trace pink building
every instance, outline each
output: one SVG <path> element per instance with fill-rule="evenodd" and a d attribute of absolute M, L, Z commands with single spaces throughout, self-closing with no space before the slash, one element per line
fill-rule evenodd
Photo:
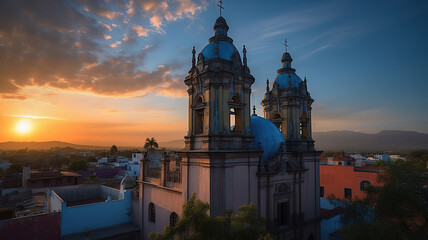
<path fill-rule="evenodd" d="M 160 168 L 150 168 L 146 157 L 142 162 L 140 189 L 140 222 L 144 240 L 149 232 L 162 232 L 165 226 L 174 225 L 181 215 L 183 205 L 193 193 L 200 199 L 210 204 L 210 216 L 223 215 L 225 208 L 237 212 L 240 205 L 252 203 L 257 205 L 261 216 L 267 219 L 267 229 L 279 239 L 319 239 L 320 225 L 316 223 L 320 216 L 319 199 L 319 164 L 320 152 L 315 150 L 311 133 L 311 105 L 313 101 L 307 89 L 307 81 L 300 78 L 291 66 L 293 60 L 286 50 L 281 60 L 282 66 L 278 71 L 271 90 L 268 81 L 265 96 L 262 102 L 264 118 L 251 113 L 250 98 L 251 86 L 255 81 L 247 64 L 246 50 L 244 45 L 242 58 L 227 33 L 229 28 L 224 17 L 219 17 L 214 26 L 215 35 L 209 39 L 208 45 L 196 56 L 196 52 L 193 48 L 192 66 L 184 82 L 188 88 L 189 99 L 188 114 L 188 132 L 185 138 L 185 149 L 178 152 L 178 156 L 164 155 Z"/>

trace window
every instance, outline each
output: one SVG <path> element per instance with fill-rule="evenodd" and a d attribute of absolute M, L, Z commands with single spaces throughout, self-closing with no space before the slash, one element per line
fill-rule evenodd
<path fill-rule="evenodd" d="M 370 181 L 366 180 L 364 180 L 360 182 L 360 190 L 363 191 L 367 189 L 367 187 L 371 186 L 371 185 Z"/>
<path fill-rule="evenodd" d="M 306 139 L 307 137 L 307 123 L 303 122 L 301 122 L 300 125 L 300 135 L 302 139 Z"/>
<path fill-rule="evenodd" d="M 155 222 L 156 216 L 155 205 L 152 203 L 149 204 L 149 209 L 148 213 L 150 215 L 148 215 L 150 223 L 151 222 Z"/>
<path fill-rule="evenodd" d="M 288 224 L 289 206 L 288 202 L 285 202 L 277 204 L 277 222 L 278 226 L 284 226 Z"/>
<path fill-rule="evenodd" d="M 352 199 L 352 189 L 350 188 L 344 188 L 344 197 L 347 199 Z"/>
<path fill-rule="evenodd" d="M 236 113 L 234 108 L 231 108 L 230 111 L 230 130 L 233 132 L 234 131 L 236 126 L 235 125 L 236 117 Z"/>
<path fill-rule="evenodd" d="M 204 110 L 202 109 L 200 110 L 196 110 L 195 113 L 195 129 L 194 129 L 196 134 L 198 134 L 203 133 L 204 115 Z"/>
<path fill-rule="evenodd" d="M 324 187 L 321 186 L 320 189 L 320 197 L 324 197 Z"/>
<path fill-rule="evenodd" d="M 232 107 L 230 109 L 230 128 L 231 132 L 241 132 L 241 110 L 239 107 L 239 106 L 241 102 L 239 95 L 236 95 L 232 97 L 231 102 Z"/>
<path fill-rule="evenodd" d="M 272 119 L 271 117 L 273 123 L 277 126 L 280 131 L 282 131 L 282 125 L 281 127 L 282 119 L 279 113 L 275 113 L 274 115 L 273 113 Z"/>
<path fill-rule="evenodd" d="M 178 221 L 178 216 L 174 211 L 172 214 L 171 212 L 170 219 L 170 227 L 174 227 Z"/>

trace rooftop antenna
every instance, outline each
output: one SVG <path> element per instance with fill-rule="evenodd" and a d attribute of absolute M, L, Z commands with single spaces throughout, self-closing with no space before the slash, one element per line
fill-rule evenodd
<path fill-rule="evenodd" d="M 287 52 L 287 46 L 288 48 L 287 39 L 285 39 L 285 45 L 284 43 L 285 47 L 285 51 Z"/>
<path fill-rule="evenodd" d="M 218 0 L 218 2 L 217 6 L 219 7 L 220 13 L 220 18 L 222 15 L 222 9 L 224 9 L 223 5 L 222 7 L 223 3 L 222 0 Z"/>

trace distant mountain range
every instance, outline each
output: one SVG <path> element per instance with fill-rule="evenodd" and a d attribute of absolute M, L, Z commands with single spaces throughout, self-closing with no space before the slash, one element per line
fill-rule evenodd
<path fill-rule="evenodd" d="M 354 151 L 406 151 L 418 149 L 428 149 L 428 134 L 411 131 L 385 130 L 378 133 L 371 134 L 349 131 L 314 132 L 313 137 L 317 149 L 325 151 L 331 150 L 335 151 L 340 150 L 349 151 L 347 152 Z"/>
<path fill-rule="evenodd" d="M 0 149 L 3 150 L 18 150 L 22 149 L 35 150 L 48 150 L 52 148 L 68 148 L 66 147 L 82 150 L 97 150 L 110 149 L 111 145 L 110 147 L 104 146 L 99 146 L 81 145 L 64 142 L 58 141 L 33 142 L 14 142 L 10 141 L 8 142 L 4 142 L 0 143 Z"/>
<path fill-rule="evenodd" d="M 417 149 L 428 149 L 428 134 L 411 131 L 385 130 L 378 133 L 371 134 L 349 131 L 314 132 L 313 136 L 317 150 L 328 151 L 335 151 L 342 150 L 350 152 L 355 151 L 361 152 L 378 151 L 407 151 Z M 110 149 L 110 146 L 99 146 L 81 145 L 58 141 L 49 141 L 47 142 L 6 142 L 0 143 L 0 150 L 16 150 L 23 149 L 46 150 L 55 147 L 63 148 L 68 147 L 81 150 L 106 150 Z M 184 149 L 184 139 L 163 142 L 159 142 L 159 146 L 169 149 Z M 136 147 L 130 147 L 118 146 L 119 149 L 133 149 Z"/>

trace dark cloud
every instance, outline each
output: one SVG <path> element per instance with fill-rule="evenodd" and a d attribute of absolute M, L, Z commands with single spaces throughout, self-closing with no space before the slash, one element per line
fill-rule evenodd
<path fill-rule="evenodd" d="M 14 98 L 10 96 L 19 96 L 20 89 L 26 86 L 49 86 L 54 88 L 87 91 L 102 95 L 131 96 L 146 91 L 170 95 L 178 89 L 184 89 L 184 83 L 169 73 L 176 68 L 176 64 L 166 64 L 151 72 L 142 71 L 137 68 L 143 64 L 146 53 L 155 47 L 150 47 L 132 55 L 108 56 L 103 50 L 102 41 L 110 29 L 103 23 L 99 22 L 98 17 L 111 19 L 118 18 L 123 15 L 119 10 L 125 10 L 126 4 L 117 4 L 114 12 L 111 8 L 112 3 L 107 4 L 103 1 L 77 1 L 57 0 L 43 1 L 43 5 L 38 1 L 5 0 L 0 3 L 0 93 L 3 98 Z M 122 40 L 130 45 L 135 39 L 135 35 L 129 35 L 129 39 Z M 22 96 L 14 99 L 22 99 L 26 97 Z"/>

